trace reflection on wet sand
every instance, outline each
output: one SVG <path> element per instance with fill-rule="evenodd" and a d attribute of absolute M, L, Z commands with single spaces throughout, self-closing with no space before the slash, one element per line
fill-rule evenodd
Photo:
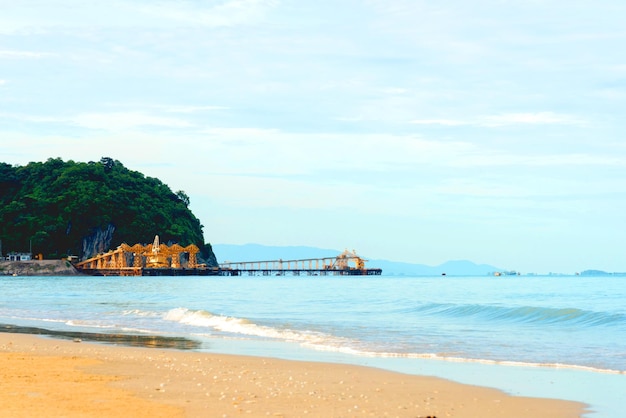
<path fill-rule="evenodd" d="M 190 350 L 199 348 L 201 343 L 197 341 L 180 337 L 171 337 L 155 335 L 148 335 L 101 333 L 80 332 L 68 331 L 57 331 L 34 327 L 28 327 L 5 324 L 0 324 L 0 332 L 25 334 L 44 335 L 56 338 L 70 339 L 78 341 L 91 341 L 114 344 L 139 347 L 168 348 L 186 350 Z"/>

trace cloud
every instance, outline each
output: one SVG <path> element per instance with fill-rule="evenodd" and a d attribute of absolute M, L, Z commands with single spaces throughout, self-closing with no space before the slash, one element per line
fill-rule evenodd
<path fill-rule="evenodd" d="M 63 124 L 69 127 L 78 127 L 112 132 L 116 132 L 143 127 L 182 128 L 190 128 L 194 125 L 185 120 L 178 118 L 156 116 L 142 112 L 134 111 L 131 112 L 89 113 L 78 114 L 71 116 L 44 116 L 14 113 L 0 113 L 0 118 L 17 120 L 22 122 Z"/>
<path fill-rule="evenodd" d="M 482 150 L 482 152 L 467 155 L 462 158 L 457 158 L 451 165 L 463 167 L 546 167 L 546 168 L 587 166 L 588 167 L 626 167 L 626 161 L 622 158 L 610 155 L 583 153 L 573 153 L 535 154 L 528 152 L 521 154 L 517 154 L 487 150 Z"/>
<path fill-rule="evenodd" d="M 151 111 L 164 113 L 187 114 L 231 110 L 231 107 L 219 105 L 194 105 L 164 104 L 153 103 L 134 101 L 127 101 L 125 102 L 110 102 L 105 104 L 106 108 L 119 109 L 132 109 L 131 112 L 136 111 L 133 109 L 143 109 L 147 111 Z"/>
<path fill-rule="evenodd" d="M 522 125 L 526 124 L 533 125 L 559 124 L 564 125 L 577 125 L 582 123 L 583 121 L 569 115 L 562 114 L 558 114 L 551 112 L 539 112 L 535 113 L 511 113 L 498 115 L 486 116 L 479 122 L 479 126 L 494 127 L 513 125 Z"/>
<path fill-rule="evenodd" d="M 31 0 L 15 2 L 3 2 L 0 18 L 0 33 L 9 34 L 35 33 L 39 34 L 71 28 L 143 28 L 191 26 L 214 27 L 228 27 L 253 23 L 263 20 L 267 13 L 279 4 L 279 0 L 217 0 L 201 2 L 187 0 L 175 1 L 113 0 L 105 2 L 83 2 L 72 0 Z"/>
<path fill-rule="evenodd" d="M 16 113 L 4 112 L 0 112 L 0 118 L 5 119 L 10 119 L 19 121 L 23 122 L 40 123 L 60 123 L 67 122 L 67 119 L 60 118 L 51 116 L 41 116 L 24 114 Z"/>
<path fill-rule="evenodd" d="M 213 27 L 226 27 L 249 23 L 257 21 L 263 18 L 267 11 L 277 6 L 279 2 L 275 0 L 231 0 L 229 1 L 223 1 L 218 4 L 208 8 L 203 3 L 200 7 L 191 2 L 161 2 L 151 3 L 147 6 L 141 6 L 138 8 L 143 14 L 161 19 L 176 21 L 194 25 Z"/>
<path fill-rule="evenodd" d="M 49 53 L 29 51 L 4 50 L 0 50 L 0 59 L 37 59 L 52 55 L 54 54 Z"/>
<path fill-rule="evenodd" d="M 255 139 L 253 138 L 262 139 L 279 138 L 284 136 L 285 134 L 276 129 L 248 128 L 210 128 L 203 131 L 205 133 L 213 136 L 230 138 L 235 137 L 243 139 Z"/>
<path fill-rule="evenodd" d="M 359 182 L 356 172 L 366 181 L 401 178 L 400 187 L 423 172 L 448 168 L 463 170 L 477 167 L 498 169 L 502 167 L 622 167 L 626 164 L 621 157 L 599 150 L 589 151 L 548 153 L 543 149 L 510 149 L 505 145 L 482 143 L 470 140 L 444 140 L 407 134 L 309 133 L 284 131 L 279 129 L 207 126 L 198 121 L 191 122 L 183 118 L 163 116 L 139 111 L 128 112 L 86 113 L 62 117 L 0 113 L 0 117 L 39 124 L 51 123 L 71 128 L 85 128 L 99 131 L 96 137 L 91 133 L 88 142 L 104 144 L 117 142 L 120 137 L 130 147 L 143 143 L 187 143 L 204 156 L 203 163 L 210 160 L 210 173 L 232 176 L 288 177 L 299 176 L 303 179 L 310 176 L 329 179 L 341 173 L 349 174 L 342 180 L 336 177 L 334 181 Z M 511 117 L 502 120 L 529 123 L 543 123 L 553 118 Z M 459 122 L 454 120 L 426 120 L 422 122 L 450 125 Z M 162 132 L 152 131 L 151 127 L 162 128 Z M 84 136 L 79 131 L 71 136 Z"/>
<path fill-rule="evenodd" d="M 419 120 L 414 120 L 410 122 L 411 124 L 426 125 L 432 125 L 453 126 L 459 126 L 472 124 L 462 120 L 448 119 L 417 119 Z"/>
<path fill-rule="evenodd" d="M 156 111 L 165 113 L 184 114 L 190 114 L 210 112 L 229 110 L 232 109 L 228 106 L 212 105 L 130 105 L 133 107 L 140 107 L 144 109 L 152 109 Z"/>
<path fill-rule="evenodd" d="M 226 106 L 165 106 L 161 108 L 164 111 L 172 113 L 193 113 L 209 111 L 226 110 L 231 109 Z"/>
<path fill-rule="evenodd" d="M 471 126 L 492 128 L 516 125 L 581 125 L 586 124 L 586 121 L 571 115 L 548 112 L 535 112 L 533 113 L 511 113 L 483 116 L 472 119 L 418 119 L 410 121 L 411 124 L 424 125 L 463 126 Z"/>
<path fill-rule="evenodd" d="M 190 128 L 192 124 L 182 119 L 149 115 L 141 112 L 114 112 L 112 113 L 92 113 L 80 114 L 71 118 L 70 122 L 75 125 L 86 128 L 93 129 L 114 131 L 127 130 L 140 127 L 148 127 L 152 126 L 170 128 Z"/>
<path fill-rule="evenodd" d="M 399 87 L 390 87 L 386 88 L 382 88 L 380 91 L 384 94 L 395 95 L 400 95 L 408 93 L 409 91 L 408 89 Z"/>

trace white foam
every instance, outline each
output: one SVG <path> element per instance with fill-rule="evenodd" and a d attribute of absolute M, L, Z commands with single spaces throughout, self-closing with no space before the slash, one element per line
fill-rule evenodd
<path fill-rule="evenodd" d="M 611 374 L 626 375 L 626 371 L 591 367 L 589 366 L 573 365 L 561 363 L 539 363 L 515 361 L 509 361 L 482 359 L 466 358 L 442 355 L 435 353 L 402 353 L 384 352 L 364 351 L 343 347 L 336 350 L 343 353 L 366 357 L 379 358 L 396 358 L 419 359 L 436 360 L 449 362 L 466 363 L 475 363 L 489 365 L 498 365 L 516 367 L 552 368 L 585 371 L 598 373 Z"/>
<path fill-rule="evenodd" d="M 322 344 L 327 344 L 333 341 L 337 343 L 345 340 L 322 333 L 310 331 L 299 331 L 288 329 L 282 329 L 266 326 L 256 324 L 246 319 L 213 314 L 209 312 L 200 310 L 196 311 L 183 308 L 176 308 L 167 312 L 164 317 L 165 320 L 174 321 L 184 324 L 209 328 L 214 330 L 232 334 L 277 339 L 292 342 L 297 342 L 315 345 Z"/>
<path fill-rule="evenodd" d="M 149 317 L 153 318 L 158 317 L 161 315 L 159 312 L 151 311 L 143 311 L 138 309 L 134 309 L 132 310 L 126 310 L 122 312 L 123 317 L 124 316 L 128 316 Z"/>
<path fill-rule="evenodd" d="M 69 320 L 65 322 L 65 325 L 76 327 L 85 327 L 103 329 L 113 329 L 117 328 L 116 326 L 112 325 L 107 325 L 97 324 L 93 322 L 89 321 L 77 320 Z"/>

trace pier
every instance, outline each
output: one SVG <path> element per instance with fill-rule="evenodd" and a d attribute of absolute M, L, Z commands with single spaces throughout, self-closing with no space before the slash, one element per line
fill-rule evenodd
<path fill-rule="evenodd" d="M 221 275 L 220 269 L 216 268 L 199 267 L 195 268 L 147 268 L 139 267 L 117 268 L 92 268 L 76 267 L 78 271 L 84 274 L 94 276 L 214 276 Z"/>
<path fill-rule="evenodd" d="M 347 250 L 335 257 L 315 258 L 308 259 L 225 262 L 216 267 L 209 267 L 197 262 L 198 247 L 194 245 L 183 247 L 177 244 L 168 246 L 159 242 L 157 235 L 152 244 L 146 245 L 136 244 L 132 247 L 122 243 L 118 248 L 77 263 L 74 265 L 80 273 L 97 276 L 206 276 L 210 275 L 221 276 L 276 276 L 291 275 L 295 276 L 364 275 L 382 275 L 382 268 L 365 268 L 366 260 L 356 254 Z"/>
<path fill-rule="evenodd" d="M 312 276 L 343 275 L 382 275 L 382 269 L 378 268 L 365 268 L 366 260 L 356 254 L 356 252 L 350 252 L 346 250 L 338 256 L 333 257 L 287 260 L 282 259 L 261 261 L 225 262 L 220 264 L 220 269 L 221 275 L 228 275 L 237 276 L 246 274 L 253 276 L 257 275 L 268 276 L 292 275 L 297 276 L 303 275 Z"/>

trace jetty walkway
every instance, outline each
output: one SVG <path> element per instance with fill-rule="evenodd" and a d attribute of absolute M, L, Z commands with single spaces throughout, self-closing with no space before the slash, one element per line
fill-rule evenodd
<path fill-rule="evenodd" d="M 367 260 L 347 250 L 335 257 L 313 258 L 308 259 L 225 262 L 216 267 L 210 267 L 197 262 L 198 247 L 194 245 L 183 247 L 177 244 L 169 246 L 159 243 L 159 237 L 155 236 L 154 243 L 147 245 L 136 244 L 132 247 L 122 243 L 118 248 L 74 264 L 75 268 L 83 274 L 102 276 L 206 276 L 210 275 L 229 276 L 269 276 L 292 275 L 296 276 L 361 275 L 382 275 L 382 268 L 365 268 Z"/>
<path fill-rule="evenodd" d="M 287 260 L 280 259 L 276 260 L 232 262 L 228 261 L 220 264 L 220 269 L 223 275 L 260 275 L 264 276 L 283 275 L 293 275 L 297 276 L 302 275 L 315 276 L 338 275 L 382 275 L 382 269 L 378 268 L 366 268 L 365 265 L 366 260 L 359 256 L 353 251 L 353 253 L 346 251 L 337 256 L 333 257 Z"/>

